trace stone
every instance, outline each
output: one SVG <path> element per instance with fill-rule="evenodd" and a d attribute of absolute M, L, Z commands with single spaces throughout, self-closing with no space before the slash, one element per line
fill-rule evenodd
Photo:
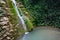
<path fill-rule="evenodd" d="M 1 21 L 7 21 L 8 23 L 8 18 L 6 17 L 2 17 L 0 20 Z"/>
<path fill-rule="evenodd" d="M 10 32 L 11 32 L 15 31 L 11 29 Z"/>
<path fill-rule="evenodd" d="M 7 4 L 2 0 L 1 1 L 0 3 L 5 4 Z"/>
<path fill-rule="evenodd" d="M 13 35 L 9 32 L 6 32 L 6 35 L 12 36 Z"/>
<path fill-rule="evenodd" d="M 8 21 L 8 18 L 7 17 L 3 17 L 4 20 Z"/>
<path fill-rule="evenodd" d="M 9 35 L 11 33 L 7 32 L 6 31 L 6 35 Z"/>
<path fill-rule="evenodd" d="M 6 7 L 5 9 L 7 10 L 10 9 Z"/>
<path fill-rule="evenodd" d="M 11 29 L 7 28 L 5 29 L 8 31 Z"/>
<path fill-rule="evenodd" d="M 7 28 L 9 26 L 4 26 L 1 28 Z"/>
<path fill-rule="evenodd" d="M 7 21 L 2 21 L 4 22 L 0 22 L 0 25 L 6 25 L 7 23 Z"/>
<path fill-rule="evenodd" d="M 8 35 L 5 34 L 2 36 L 6 37 Z"/>
<path fill-rule="evenodd" d="M 7 39 L 12 39 L 9 37 L 7 37 Z"/>

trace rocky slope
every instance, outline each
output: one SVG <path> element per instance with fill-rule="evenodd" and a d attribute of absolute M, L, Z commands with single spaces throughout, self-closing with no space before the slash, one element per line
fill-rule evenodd
<path fill-rule="evenodd" d="M 19 26 L 21 25 L 17 22 L 15 20 L 12 13 L 11 12 L 9 7 L 6 1 L 8 0 L 0 0 L 0 40 L 14 40 L 19 36 L 17 35 L 22 35 L 20 34 L 24 33 L 24 32 L 22 27 Z M 12 18 L 13 16 L 13 20 Z"/>
<path fill-rule="evenodd" d="M 0 40 L 13 40 L 15 38 L 12 36 L 13 28 L 12 30 L 12 25 L 9 21 L 8 15 L 9 16 L 11 15 L 9 15 L 7 10 L 8 8 L 6 6 L 6 5 L 5 1 L 1 1 L 0 4 Z"/>

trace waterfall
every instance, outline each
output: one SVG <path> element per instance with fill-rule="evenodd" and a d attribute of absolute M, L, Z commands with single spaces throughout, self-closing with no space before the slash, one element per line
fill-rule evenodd
<path fill-rule="evenodd" d="M 28 34 L 26 26 L 23 18 L 20 14 L 18 8 L 16 4 L 16 1 L 15 0 L 11 0 L 15 9 L 16 12 L 19 18 L 19 20 L 20 20 L 25 31 L 25 34 Z"/>

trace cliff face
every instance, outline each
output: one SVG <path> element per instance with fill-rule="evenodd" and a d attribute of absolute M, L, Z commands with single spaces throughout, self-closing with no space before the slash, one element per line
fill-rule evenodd
<path fill-rule="evenodd" d="M 0 40 L 14 40 L 20 35 L 24 33 L 24 31 L 20 24 L 19 25 L 18 18 L 16 16 L 17 20 L 16 22 L 16 18 L 15 20 L 14 16 L 15 18 L 14 14 L 15 13 L 12 13 L 8 4 L 7 5 L 7 0 L 0 0 Z"/>

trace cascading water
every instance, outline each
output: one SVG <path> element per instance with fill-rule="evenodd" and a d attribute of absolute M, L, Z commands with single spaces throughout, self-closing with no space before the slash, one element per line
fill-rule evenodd
<path fill-rule="evenodd" d="M 22 16 L 20 14 L 18 10 L 18 8 L 16 4 L 16 1 L 15 0 L 11 0 L 15 9 L 20 21 L 21 21 L 23 27 L 25 31 L 25 34 L 28 34 L 26 26 L 24 22 L 24 20 Z"/>

